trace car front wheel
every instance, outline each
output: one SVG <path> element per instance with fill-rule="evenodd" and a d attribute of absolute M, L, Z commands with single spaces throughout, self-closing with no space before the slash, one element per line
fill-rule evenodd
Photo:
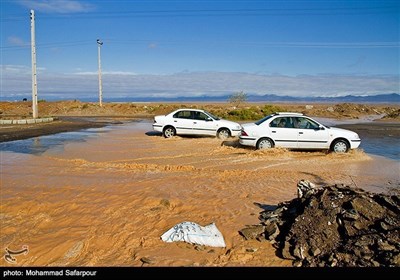
<path fill-rule="evenodd" d="M 339 139 L 334 142 L 332 146 L 332 151 L 336 153 L 346 153 L 349 149 L 349 145 L 346 140 Z"/>
<path fill-rule="evenodd" d="M 166 138 L 170 138 L 174 136 L 175 134 L 176 136 L 176 132 L 175 128 L 170 126 L 170 127 L 165 128 L 163 132 L 163 136 Z"/>
<path fill-rule="evenodd" d="M 220 139 L 226 139 L 230 137 L 230 132 L 229 130 L 224 128 L 225 129 L 220 129 L 217 133 L 217 137 Z"/>
<path fill-rule="evenodd" d="M 274 147 L 274 145 L 272 141 L 270 139 L 266 138 L 264 138 L 260 139 L 257 143 L 256 148 L 261 150 L 262 149 L 269 149 Z"/>

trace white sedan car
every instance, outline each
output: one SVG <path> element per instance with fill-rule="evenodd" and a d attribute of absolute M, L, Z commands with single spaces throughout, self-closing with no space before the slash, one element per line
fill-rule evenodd
<path fill-rule="evenodd" d="M 269 115 L 254 123 L 242 124 L 242 130 L 239 139 L 239 144 L 247 146 L 252 146 L 258 149 L 265 149 L 275 147 L 281 147 L 293 149 L 326 149 L 338 153 L 344 153 L 351 149 L 358 148 L 361 142 L 358 134 L 352 131 L 323 125 L 309 117 L 298 113 L 285 113 L 276 113 Z"/>
<path fill-rule="evenodd" d="M 219 118 L 204 110 L 196 109 L 179 109 L 166 115 L 160 115 L 154 117 L 153 129 L 156 131 L 161 132 L 165 138 L 169 138 L 175 135 L 205 135 L 216 136 L 221 139 L 225 139 L 231 137 L 239 136 L 241 129 L 240 124 Z"/>

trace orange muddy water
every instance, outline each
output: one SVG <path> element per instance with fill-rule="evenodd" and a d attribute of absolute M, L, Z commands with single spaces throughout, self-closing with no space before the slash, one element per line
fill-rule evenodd
<path fill-rule="evenodd" d="M 319 152 L 299 152 L 280 149 L 261 151 L 238 146 L 236 138 L 225 141 L 210 137 L 177 137 L 165 139 L 152 131 L 151 122 L 145 121 L 114 126 L 106 132 L 79 142 L 65 142 L 63 148 L 55 147 L 36 155 L 11 152 L 1 152 L 1 251 L 6 255 L 6 249 L 17 251 L 28 245 L 29 252 L 14 256 L 15 264 L 1 257 L 1 266 L 268 266 L 291 266 L 291 261 L 278 257 L 274 248 L 269 242 L 247 241 L 237 232 L 247 225 L 259 224 L 258 215 L 262 210 L 262 206 L 273 205 L 296 197 L 296 183 L 303 178 L 320 185 L 340 183 L 377 192 L 398 191 L 400 183 L 398 162 L 379 157 L 373 157 L 360 150 L 341 155 Z M 176 224 L 185 221 L 192 221 L 204 226 L 214 222 L 225 238 L 226 248 L 198 246 L 182 242 L 165 243 L 160 239 L 161 235 Z"/>

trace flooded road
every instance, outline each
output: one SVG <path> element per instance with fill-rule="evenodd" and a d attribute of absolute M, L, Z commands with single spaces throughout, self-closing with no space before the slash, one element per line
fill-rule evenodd
<path fill-rule="evenodd" d="M 319 185 L 342 184 L 379 192 L 397 191 L 400 186 L 399 161 L 354 150 L 347 154 L 327 154 L 323 152 L 297 152 L 280 149 L 261 151 L 238 146 L 234 138 L 224 141 L 210 137 L 177 137 L 166 139 L 153 132 L 151 122 L 147 120 L 71 133 L 40 137 L 39 141 L 34 139 L 11 142 L 1 148 L 1 195 L 0 218 L 2 229 L 0 240 L 1 250 L 8 248 L 16 250 L 28 245 L 29 254 L 17 256 L 17 266 L 142 266 L 144 257 L 152 260 L 150 266 L 290 266 L 292 262 L 277 257 L 275 250 L 269 242 L 245 241 L 238 233 L 244 226 L 258 223 L 258 213 L 263 210 L 258 205 L 274 205 L 296 197 L 298 180 L 309 180 Z M 192 221 L 204 226 L 214 222 L 225 238 L 226 248 L 200 248 L 183 242 L 165 243 L 159 238 L 162 234 L 176 224 L 184 221 Z M 11 265 L 2 257 L 1 266 Z"/>
<path fill-rule="evenodd" d="M 317 119 L 322 123 L 328 125 L 348 129 L 357 132 L 362 140 L 359 148 L 368 154 L 384 157 L 395 160 L 400 161 L 400 123 L 374 123 L 368 120 L 363 123 L 356 123 L 357 120 L 340 121 L 322 118 Z M 63 149 L 64 144 L 70 142 L 77 142 L 86 141 L 87 138 L 97 137 L 98 134 L 108 132 L 115 129 L 122 129 L 123 126 L 131 124 L 126 124 L 111 125 L 105 127 L 80 130 L 80 131 L 60 133 L 44 136 L 36 137 L 24 140 L 20 140 L 0 143 L 0 151 L 9 151 L 18 153 L 39 154 L 51 148 Z M 133 122 L 136 124 L 148 125 L 148 129 L 150 134 L 152 129 L 151 125 L 152 121 L 148 119 Z"/>

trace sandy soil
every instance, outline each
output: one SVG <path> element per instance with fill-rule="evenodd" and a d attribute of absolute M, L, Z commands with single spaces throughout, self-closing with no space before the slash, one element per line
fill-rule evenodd
<path fill-rule="evenodd" d="M 1 232 L 1 247 L 19 251 L 26 244 L 29 248 L 29 254 L 16 256 L 18 266 L 182 266 L 247 266 L 278 267 L 291 266 L 291 261 L 280 258 L 269 242 L 246 241 L 237 232 L 246 226 L 258 223 L 258 214 L 266 207 L 296 197 L 296 183 L 303 178 L 320 185 L 341 183 L 379 192 L 387 192 L 399 187 L 398 162 L 370 156 L 359 150 L 344 155 L 328 154 L 321 152 L 297 152 L 278 149 L 263 151 L 239 147 L 235 138 L 224 141 L 209 137 L 177 137 L 166 139 L 153 132 L 149 120 L 114 126 L 111 131 L 89 138 L 86 142 L 68 143 L 62 148 L 50 149 L 39 155 L 33 155 L 1 152 L 1 201 L 0 210 Z M 213 222 L 223 234 L 227 248 L 216 248 L 192 245 L 184 242 L 165 243 L 159 237 L 178 222 L 191 221 L 204 226 Z M 0 266 L 11 266 L 2 258 Z"/>

